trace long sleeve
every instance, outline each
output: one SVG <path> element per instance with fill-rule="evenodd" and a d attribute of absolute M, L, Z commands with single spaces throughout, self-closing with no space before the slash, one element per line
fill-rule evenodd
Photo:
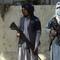
<path fill-rule="evenodd" d="M 36 34 L 35 45 L 35 51 L 37 49 L 40 43 L 40 39 L 41 31 L 41 25 L 40 21 L 37 21 L 36 24 Z"/>
<path fill-rule="evenodd" d="M 48 33 L 49 33 L 52 26 L 51 22 L 52 24 L 52 20 L 51 20 L 47 23 L 46 28 L 46 30 L 44 30 Z"/>
<path fill-rule="evenodd" d="M 40 43 L 40 38 L 41 32 L 39 31 L 37 31 L 35 43 L 35 51 L 37 47 L 38 49 L 39 41 Z"/>

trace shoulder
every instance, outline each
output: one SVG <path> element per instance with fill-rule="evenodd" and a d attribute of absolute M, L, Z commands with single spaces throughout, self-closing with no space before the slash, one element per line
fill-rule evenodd
<path fill-rule="evenodd" d="M 36 16 L 34 16 L 35 21 L 39 21 L 39 18 Z"/>
<path fill-rule="evenodd" d="M 36 24 L 39 23 L 40 24 L 41 23 L 39 18 L 35 16 L 34 15 L 33 20 Z"/>
<path fill-rule="evenodd" d="M 20 22 L 23 22 L 25 18 L 23 15 L 21 18 L 20 16 Z"/>
<path fill-rule="evenodd" d="M 25 18 L 23 15 L 20 19 L 21 20 Z"/>
<path fill-rule="evenodd" d="M 51 24 L 55 22 L 56 21 L 56 17 L 54 17 L 50 19 L 48 23 Z"/>
<path fill-rule="evenodd" d="M 41 29 L 41 25 L 40 21 L 38 17 L 34 16 L 35 18 L 35 28 L 38 29 L 36 30 Z"/>
<path fill-rule="evenodd" d="M 49 28 L 53 27 L 54 23 L 55 25 L 56 19 L 54 16 L 53 18 L 52 18 L 48 21 L 47 28 Z"/>

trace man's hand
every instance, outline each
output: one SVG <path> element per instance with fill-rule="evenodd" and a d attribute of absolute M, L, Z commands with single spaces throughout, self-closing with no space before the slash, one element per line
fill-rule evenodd
<path fill-rule="evenodd" d="M 55 30 L 51 30 L 51 32 L 50 32 L 52 36 L 56 36 L 57 32 Z"/>
<path fill-rule="evenodd" d="M 35 52 L 38 48 L 37 46 L 36 49 L 35 47 L 33 51 Z"/>
<path fill-rule="evenodd" d="M 20 37 L 20 33 L 17 32 L 16 36 L 17 34 L 17 37 Z"/>

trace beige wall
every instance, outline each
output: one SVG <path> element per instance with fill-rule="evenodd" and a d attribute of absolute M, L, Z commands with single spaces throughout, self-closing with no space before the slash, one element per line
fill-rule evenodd
<path fill-rule="evenodd" d="M 16 31 L 14 31 L 10 30 L 9 25 L 10 27 L 11 22 L 16 21 L 14 22 L 18 25 L 20 17 L 22 16 L 21 11 L 21 7 L 19 6 L 11 6 L 9 10 L 5 15 L 5 20 L 3 23 L 1 16 L 0 17 L 0 60 L 17 60 L 17 56 L 18 52 L 17 54 L 18 50 L 18 39 L 16 37 Z M 49 58 L 49 57 L 48 54 L 49 56 L 48 48 L 49 42 L 48 41 L 48 37 L 47 39 L 48 35 L 45 31 L 45 27 L 49 19 L 53 16 L 55 7 L 50 5 L 50 6 L 45 5 L 43 6 L 35 6 L 35 15 L 39 17 L 41 21 L 42 29 L 41 41 L 41 45 L 39 53 L 40 52 L 42 55 L 43 53 L 46 58 Z M 48 60 L 49 59 L 47 59 L 47 60 Z"/>

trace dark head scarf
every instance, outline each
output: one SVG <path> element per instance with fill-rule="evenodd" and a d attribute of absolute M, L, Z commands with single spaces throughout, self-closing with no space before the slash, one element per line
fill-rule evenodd
<path fill-rule="evenodd" d="M 22 8 L 25 8 L 28 12 L 30 15 L 30 16 L 34 15 L 34 6 L 33 5 L 29 3 L 26 3 L 22 5 Z"/>

